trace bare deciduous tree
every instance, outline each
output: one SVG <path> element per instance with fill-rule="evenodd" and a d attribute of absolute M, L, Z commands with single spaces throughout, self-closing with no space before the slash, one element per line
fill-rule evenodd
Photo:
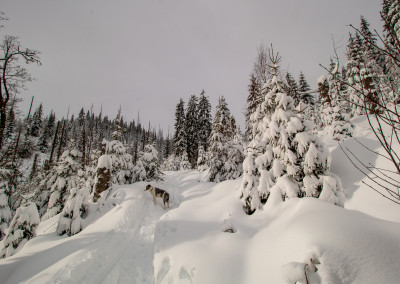
<path fill-rule="evenodd" d="M 3 137 L 5 126 L 6 126 L 7 106 L 11 97 L 25 87 L 26 82 L 32 81 L 32 78 L 29 72 L 21 66 L 20 60 L 24 60 L 26 64 L 33 63 L 40 65 L 39 51 L 21 47 L 18 37 L 8 35 L 4 37 L 2 44 L 0 46 L 0 124 L 0 150 L 3 145 Z"/>
<path fill-rule="evenodd" d="M 269 54 L 270 53 L 269 48 L 265 47 L 262 43 L 258 50 L 257 57 L 254 63 L 253 72 L 253 73 L 260 88 L 265 84 L 271 75 L 268 70 L 270 70 L 268 66 L 271 64 Z"/>
<path fill-rule="evenodd" d="M 380 38 L 383 45 L 382 47 L 375 43 L 371 43 L 380 53 L 394 64 L 386 64 L 385 76 L 381 76 L 379 83 L 381 91 L 378 98 L 371 103 L 370 97 L 371 87 L 370 89 L 371 82 L 366 81 L 358 88 L 345 81 L 340 82 L 356 92 L 363 100 L 365 104 L 359 105 L 365 109 L 366 117 L 370 127 L 376 138 L 383 148 L 385 153 L 379 153 L 367 147 L 357 140 L 355 140 L 372 153 L 384 157 L 388 162 L 388 166 L 384 168 L 379 168 L 371 164 L 367 164 L 350 149 L 346 147 L 342 149 L 353 165 L 368 178 L 363 183 L 384 197 L 400 205 L 400 155 L 399 151 L 400 139 L 400 111 L 397 100 L 400 96 L 400 90 L 397 86 L 399 79 L 397 75 L 400 71 L 400 40 L 395 32 L 391 30 L 387 31 L 396 40 L 394 45 L 388 45 L 378 34 L 375 29 L 376 34 Z M 363 39 L 366 36 L 359 29 L 352 27 Z M 390 99 L 386 95 L 390 93 Z"/>

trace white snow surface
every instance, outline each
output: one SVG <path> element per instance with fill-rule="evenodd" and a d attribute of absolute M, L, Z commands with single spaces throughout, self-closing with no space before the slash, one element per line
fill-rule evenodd
<path fill-rule="evenodd" d="M 159 198 L 155 207 L 150 192 L 144 190 L 147 182 L 116 186 L 98 212 L 92 212 L 83 231 L 71 237 L 56 235 L 58 215 L 41 223 L 36 232 L 38 236 L 31 240 L 15 255 L 0 261 L 0 283 L 234 283 L 291 283 L 305 281 L 304 270 L 312 283 L 398 283 L 400 276 L 400 206 L 383 198 L 360 182 L 365 178 L 350 163 L 333 140 L 327 140 L 333 158 L 330 170 L 341 177 L 346 197 L 344 208 L 313 198 L 291 198 L 284 202 L 267 202 L 263 209 L 250 216 L 244 214 L 239 196 L 240 179 L 216 183 L 204 182 L 206 173 L 188 170 L 175 172 L 166 172 L 163 182 L 151 182 L 155 186 L 167 190 L 170 194 L 171 207 L 165 211 Z M 379 167 L 384 161 L 372 155 L 351 138 L 343 142 L 369 161 Z M 380 150 L 363 121 L 355 134 L 375 150 Z"/>

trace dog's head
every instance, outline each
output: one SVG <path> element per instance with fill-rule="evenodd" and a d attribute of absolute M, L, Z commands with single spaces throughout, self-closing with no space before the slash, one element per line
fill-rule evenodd
<path fill-rule="evenodd" d="M 149 184 L 148 184 L 145 189 L 144 191 L 150 190 L 151 189 L 151 185 Z"/>

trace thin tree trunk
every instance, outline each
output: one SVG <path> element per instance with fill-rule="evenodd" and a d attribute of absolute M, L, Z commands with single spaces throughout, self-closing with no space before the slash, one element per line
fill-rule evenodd
<path fill-rule="evenodd" d="M 27 118 L 27 122 L 29 120 L 31 111 L 34 98 L 34 96 L 32 96 L 31 102 L 28 114 Z"/>
<path fill-rule="evenodd" d="M 65 121 L 64 119 L 63 124 L 61 135 L 60 142 L 57 155 L 57 162 L 58 162 L 61 155 L 62 147 L 64 136 L 65 127 L 66 119 Z"/>
<path fill-rule="evenodd" d="M 58 121 L 54 137 L 52 147 L 50 156 L 49 161 L 49 166 L 51 167 L 53 160 L 53 158 L 55 146 L 57 142 L 57 137 L 60 126 L 60 121 Z"/>

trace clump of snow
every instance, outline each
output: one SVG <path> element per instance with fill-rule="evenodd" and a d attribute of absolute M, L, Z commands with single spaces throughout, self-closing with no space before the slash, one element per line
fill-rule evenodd
<path fill-rule="evenodd" d="M 103 168 L 111 170 L 112 168 L 112 160 L 110 156 L 108 155 L 101 155 L 98 160 L 97 168 Z"/>
<path fill-rule="evenodd" d="M 318 77 L 317 82 L 319 84 L 324 84 L 324 83 L 327 79 L 326 75 L 320 75 L 322 76 Z"/>

